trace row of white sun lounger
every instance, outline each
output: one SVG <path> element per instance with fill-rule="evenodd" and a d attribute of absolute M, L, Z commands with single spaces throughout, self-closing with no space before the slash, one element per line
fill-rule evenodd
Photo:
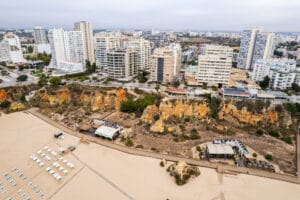
<path fill-rule="evenodd" d="M 58 160 L 65 164 L 70 168 L 71 168 L 71 169 L 75 167 L 74 164 L 73 165 L 70 161 L 69 163 L 68 160 L 67 160 L 62 157 L 61 156 Z"/>
<path fill-rule="evenodd" d="M 1 181 L 0 183 L 0 192 L 4 195 L 8 193 L 8 191 L 4 185 L 2 185 Z"/>
<path fill-rule="evenodd" d="M 41 189 L 37 187 L 38 186 L 33 183 L 33 182 L 29 182 L 28 185 L 28 186 L 38 194 L 41 195 L 39 196 L 43 198 L 45 195 L 45 194 Z"/>
<path fill-rule="evenodd" d="M 52 171 L 51 167 L 47 167 L 46 170 L 47 172 L 53 176 L 56 180 L 60 181 L 62 178 L 62 177 L 53 170 Z"/>
<path fill-rule="evenodd" d="M 58 171 L 61 171 L 65 174 L 69 173 L 68 172 L 68 170 L 67 170 L 62 166 L 58 163 L 56 162 L 54 162 L 53 165 L 55 167 L 58 169 L 60 170 Z"/>
<path fill-rule="evenodd" d="M 30 196 L 27 195 L 23 189 L 19 189 L 17 193 L 18 194 L 24 199 L 29 200 L 31 199 Z"/>
<path fill-rule="evenodd" d="M 44 167 L 46 165 L 44 163 L 33 154 L 33 155 L 30 156 L 31 159 L 37 163 L 40 167 Z"/>

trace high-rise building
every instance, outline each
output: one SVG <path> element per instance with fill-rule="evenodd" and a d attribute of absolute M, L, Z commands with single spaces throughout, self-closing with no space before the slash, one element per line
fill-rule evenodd
<path fill-rule="evenodd" d="M 109 77 L 115 80 L 124 81 L 129 81 L 135 77 L 137 75 L 138 71 L 138 62 L 137 57 L 138 59 L 138 54 L 134 49 L 130 48 L 126 48 L 126 49 L 122 48 L 119 48 L 115 49 L 110 49 L 107 53 L 107 73 Z"/>
<path fill-rule="evenodd" d="M 53 68 L 68 72 L 81 72 L 85 70 L 85 57 L 84 44 L 83 35 L 81 31 L 65 31 L 62 29 L 53 29 L 49 31 L 49 39 L 51 48 L 52 56 L 50 67 Z"/>
<path fill-rule="evenodd" d="M 106 71 L 107 67 L 107 53 L 109 49 L 112 49 L 121 48 L 121 36 L 120 34 L 104 33 L 99 33 L 95 35 L 95 39 L 96 61 L 97 65 L 103 70 Z"/>
<path fill-rule="evenodd" d="M 76 22 L 74 25 L 74 30 L 77 31 L 81 31 L 83 34 L 85 50 L 85 60 L 87 60 L 94 64 L 95 60 L 94 44 L 93 35 L 93 31 L 91 23 L 83 21 L 79 22 Z"/>
<path fill-rule="evenodd" d="M 274 37 L 275 37 L 274 33 L 267 32 L 263 32 L 261 28 L 254 28 L 250 30 L 246 30 L 243 32 L 243 36 L 241 40 L 240 51 L 238 58 L 238 68 L 250 70 L 253 69 L 255 61 L 259 59 L 270 59 L 273 52 L 274 46 Z"/>
<path fill-rule="evenodd" d="M 225 46 L 213 45 L 207 45 L 203 55 L 199 55 L 198 62 L 198 71 L 196 77 L 198 84 L 203 83 L 201 84 L 206 83 L 210 85 L 216 85 L 220 84 L 225 85 L 229 84 L 229 82 L 231 71 L 233 55 L 233 49 L 229 47 Z"/>
<path fill-rule="evenodd" d="M 35 44 L 39 45 L 37 44 L 46 44 L 50 43 L 48 41 L 46 30 L 42 27 L 35 27 L 34 29 L 33 36 L 34 34 Z"/>
<path fill-rule="evenodd" d="M 297 53 L 297 60 L 300 61 L 300 48 L 298 48 Z"/>
<path fill-rule="evenodd" d="M 151 46 L 149 41 L 144 39 L 136 39 L 129 41 L 127 47 L 132 48 L 137 52 L 138 56 L 138 61 L 137 61 L 139 71 L 140 70 L 150 70 L 150 62 L 151 50 Z"/>
<path fill-rule="evenodd" d="M 14 63 L 25 63 L 26 61 L 23 56 L 22 50 L 19 38 L 18 36 L 12 33 L 9 33 L 5 34 L 3 39 L 0 43 L 0 61 L 2 61 Z"/>
<path fill-rule="evenodd" d="M 35 27 L 33 33 L 35 39 L 35 43 L 34 48 L 35 46 L 35 52 L 38 53 L 43 53 L 50 54 L 51 52 L 51 50 L 49 42 L 47 36 L 46 30 L 42 27 Z"/>
<path fill-rule="evenodd" d="M 179 55 L 181 55 L 181 47 L 180 50 L 177 44 L 174 48 L 170 46 L 155 49 L 153 54 L 151 57 L 151 70 L 150 72 L 152 81 L 156 81 L 164 83 L 170 83 L 175 81 L 179 71 L 180 71 L 180 64 L 181 66 Z"/>

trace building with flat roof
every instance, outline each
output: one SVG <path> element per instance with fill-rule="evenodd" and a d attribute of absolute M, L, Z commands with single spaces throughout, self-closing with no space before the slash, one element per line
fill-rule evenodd
<path fill-rule="evenodd" d="M 179 73 L 181 64 L 181 48 L 178 47 L 180 46 L 167 46 L 169 47 L 164 47 L 155 49 L 153 54 L 151 57 L 151 80 L 154 81 L 165 83 L 171 83 L 175 81 Z"/>
<path fill-rule="evenodd" d="M 115 80 L 124 81 L 129 81 L 133 79 L 138 73 L 139 62 L 138 59 L 139 58 L 138 54 L 134 49 L 130 48 L 122 49 L 124 48 L 118 48 L 116 49 L 112 49 L 107 52 L 107 71 L 108 77 L 109 77 Z"/>
<path fill-rule="evenodd" d="M 274 49 L 274 37 L 275 37 L 274 33 L 267 32 L 263 32 L 262 28 L 254 28 L 249 30 L 244 30 L 242 40 L 241 38 L 240 50 L 237 61 L 238 65 L 237 63 L 238 68 L 242 69 L 246 69 L 248 70 L 253 69 L 255 61 L 259 59 L 270 59 Z"/>
<path fill-rule="evenodd" d="M 2 41 L 0 43 L 0 61 L 8 62 L 16 64 L 22 63 L 26 63 L 27 61 L 24 59 L 21 45 L 20 40 L 18 36 L 14 34 L 9 32 L 10 33 L 5 34 Z"/>
<path fill-rule="evenodd" d="M 228 159 L 232 159 L 234 156 L 234 152 L 231 146 L 227 144 L 213 144 L 209 143 L 208 145 L 207 143 L 206 153 L 208 158 L 217 158 Z"/>
<path fill-rule="evenodd" d="M 52 56 L 49 68 L 53 68 L 59 70 L 72 73 L 75 72 L 83 72 L 85 69 L 85 57 L 84 44 L 83 35 L 81 31 L 65 31 L 62 29 L 50 29 L 49 32 L 49 38 L 51 49 L 51 54 Z"/>
<path fill-rule="evenodd" d="M 252 80 L 257 82 L 263 80 L 267 75 L 270 79 L 270 83 L 269 87 L 275 89 L 284 89 L 292 87 L 292 85 L 296 80 L 296 61 L 291 59 L 270 59 L 268 60 L 257 60 L 255 63 L 253 71 L 251 77 Z"/>
<path fill-rule="evenodd" d="M 83 35 L 85 56 L 85 60 L 87 60 L 94 64 L 95 60 L 94 44 L 93 33 L 93 29 L 91 23 L 84 21 L 79 21 L 81 22 L 76 22 L 74 25 L 74 30 L 77 31 L 81 31 Z"/>
<path fill-rule="evenodd" d="M 34 34 L 35 44 L 39 45 L 40 44 L 48 44 L 49 42 L 47 36 L 46 30 L 42 27 L 38 26 L 40 27 L 35 27 L 34 29 L 33 36 Z"/>

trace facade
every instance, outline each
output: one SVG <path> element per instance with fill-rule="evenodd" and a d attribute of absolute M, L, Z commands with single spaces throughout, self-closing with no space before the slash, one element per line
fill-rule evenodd
<path fill-rule="evenodd" d="M 107 52 L 111 49 L 121 48 L 121 35 L 117 34 L 107 33 L 99 33 L 95 35 L 95 39 L 96 61 L 97 65 L 104 71 L 106 71 L 107 67 Z"/>
<path fill-rule="evenodd" d="M 175 81 L 179 71 L 180 71 L 180 67 L 179 69 L 181 63 L 177 63 L 179 59 L 177 59 L 174 53 L 174 49 L 170 47 L 161 47 L 163 48 L 158 48 L 154 50 L 153 54 L 151 57 L 151 77 L 152 81 L 155 81 L 165 83 L 170 83 Z"/>
<path fill-rule="evenodd" d="M 150 68 L 150 62 L 151 50 L 151 46 L 149 41 L 144 39 L 136 39 L 129 41 L 127 46 L 128 48 L 132 48 L 136 51 L 138 55 L 138 59 L 137 63 L 139 71 L 140 70 L 149 70 Z"/>
<path fill-rule="evenodd" d="M 35 27 L 34 29 L 33 36 L 34 34 L 35 44 L 37 45 L 42 44 L 46 44 L 50 43 L 48 41 L 46 30 L 42 27 Z"/>
<path fill-rule="evenodd" d="M 129 81 L 131 80 L 137 75 L 138 71 L 138 54 L 134 49 L 128 48 L 124 49 L 122 48 L 119 48 L 115 49 L 110 49 L 107 53 L 107 72 L 109 77 L 115 80 L 125 81 Z"/>
<path fill-rule="evenodd" d="M 238 61 L 238 68 L 250 70 L 253 69 L 254 64 L 256 60 L 261 59 L 270 59 L 271 56 L 274 48 L 274 37 L 275 37 L 274 33 L 264 32 L 263 33 L 262 28 L 254 28 L 250 30 L 246 30 L 243 32 L 243 36 L 241 40 L 240 51 L 237 61 Z"/>
<path fill-rule="evenodd" d="M 5 34 L 3 39 L 0 43 L 0 61 L 10 62 L 13 63 L 17 64 L 18 63 L 25 63 L 26 61 L 23 56 L 23 54 L 19 38 L 18 36 L 12 33 L 9 33 Z"/>
<path fill-rule="evenodd" d="M 53 68 L 67 72 L 73 73 L 74 72 L 81 72 L 85 70 L 85 58 L 84 43 L 83 36 L 82 32 L 78 31 L 65 31 L 62 29 L 53 29 L 49 31 L 49 39 L 51 48 L 52 56 L 51 62 L 49 68 Z"/>
<path fill-rule="evenodd" d="M 204 51 L 202 48 L 202 53 L 205 55 L 199 55 L 198 62 L 198 71 L 196 77 L 196 79 L 199 84 L 202 83 L 206 83 L 210 85 L 216 85 L 221 84 L 225 85 L 229 84 L 229 82 L 231 71 L 233 55 L 233 49 L 229 47 L 225 46 L 213 45 L 206 45 Z"/>
<path fill-rule="evenodd" d="M 211 56 L 217 55 L 222 57 L 226 57 L 233 58 L 233 50 L 232 48 L 228 46 L 216 45 L 211 45 L 207 44 L 202 47 L 201 46 L 200 53 L 202 55 L 213 55 Z"/>
<path fill-rule="evenodd" d="M 300 48 L 298 48 L 297 53 L 297 60 L 300 61 Z"/>
<path fill-rule="evenodd" d="M 296 80 L 297 71 L 296 70 L 296 62 L 295 60 L 287 59 L 271 59 L 267 60 L 257 60 L 255 63 L 253 71 L 251 78 L 252 80 L 257 82 L 263 80 L 265 76 L 269 76 L 270 80 L 270 84 L 269 86 L 270 88 L 279 89 L 285 89 L 291 87 L 292 85 Z"/>
<path fill-rule="evenodd" d="M 77 31 L 81 31 L 83 34 L 84 43 L 85 53 L 85 60 L 87 60 L 94 64 L 95 60 L 94 44 L 93 35 L 93 31 L 91 23 L 83 21 L 79 22 L 76 22 L 74 25 L 74 30 Z"/>

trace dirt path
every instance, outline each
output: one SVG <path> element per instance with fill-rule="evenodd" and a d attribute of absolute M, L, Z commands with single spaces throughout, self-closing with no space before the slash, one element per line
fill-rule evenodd
<path fill-rule="evenodd" d="M 153 158 L 160 159 L 164 159 L 170 161 L 177 162 L 181 160 L 189 164 L 204 167 L 210 168 L 217 169 L 218 165 L 222 165 L 224 172 L 228 171 L 229 172 L 240 173 L 258 176 L 261 177 L 279 180 L 294 183 L 300 184 L 300 180 L 298 177 L 290 175 L 273 173 L 260 170 L 245 168 L 227 165 L 212 163 L 205 161 L 185 158 L 180 156 L 176 156 L 159 153 L 138 149 L 131 148 L 117 144 L 113 143 L 113 142 L 87 135 L 84 135 L 84 138 L 90 141 L 103 146 L 126 153 L 134 155 Z M 31 113 L 31 114 L 50 124 L 66 133 L 77 137 L 81 139 L 83 135 L 68 128 L 59 123 L 54 121 L 46 116 L 39 113 L 37 108 L 33 108 L 27 111 Z"/>

